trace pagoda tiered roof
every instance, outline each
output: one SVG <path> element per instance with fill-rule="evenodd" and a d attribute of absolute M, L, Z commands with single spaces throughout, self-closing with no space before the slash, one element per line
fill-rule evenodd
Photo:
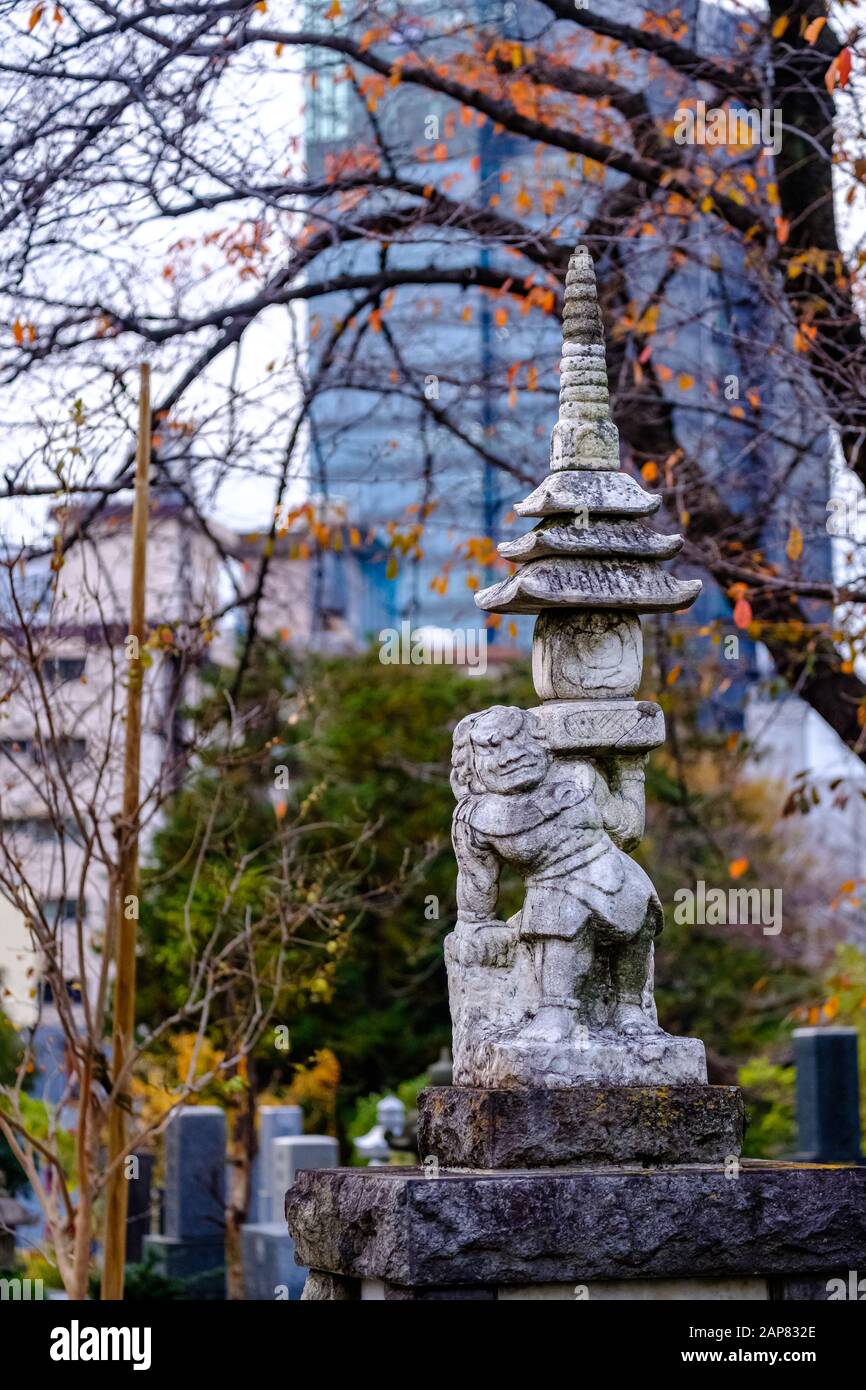
<path fill-rule="evenodd" d="M 618 430 L 610 418 L 603 329 L 592 260 L 585 247 L 577 247 L 571 258 L 566 281 L 559 417 L 551 436 L 551 471 L 528 497 L 514 506 L 518 515 L 543 519 L 530 533 L 499 545 L 499 554 L 519 566 L 511 575 L 476 594 L 475 603 L 484 610 L 499 613 L 538 613 L 548 609 L 610 608 L 638 612 L 671 611 L 689 607 L 701 590 L 700 580 L 679 580 L 659 564 L 682 549 L 682 538 L 655 533 L 643 520 L 657 511 L 662 500 L 620 469 Z"/>

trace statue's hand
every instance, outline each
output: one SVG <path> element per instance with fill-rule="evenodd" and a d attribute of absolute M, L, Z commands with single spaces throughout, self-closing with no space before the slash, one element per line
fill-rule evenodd
<path fill-rule="evenodd" d="M 456 957 L 461 965 L 479 965 L 503 968 L 510 964 L 516 937 L 514 930 L 501 920 L 492 920 L 480 922 L 470 922 L 459 920 L 456 927 Z"/>

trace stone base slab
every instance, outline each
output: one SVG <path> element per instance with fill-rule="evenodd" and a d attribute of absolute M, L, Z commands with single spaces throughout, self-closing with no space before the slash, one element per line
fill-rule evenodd
<path fill-rule="evenodd" d="M 701 1165 L 654 1169 L 636 1168 L 440 1173 L 428 1176 L 421 1168 L 339 1169 L 301 1172 L 286 1198 L 286 1212 L 298 1262 L 334 1281 L 342 1296 L 353 1297 L 351 1281 L 378 1280 L 405 1290 L 450 1290 L 450 1297 L 475 1298 L 480 1290 L 618 1281 L 760 1278 L 801 1288 L 800 1298 L 827 1298 L 827 1279 L 866 1269 L 866 1167 L 787 1164 L 747 1160 L 734 1167 Z"/>
<path fill-rule="evenodd" d="M 482 1086 L 514 1088 L 585 1086 L 595 1084 L 636 1087 L 706 1085 L 707 1074 L 704 1044 L 700 1039 L 671 1036 L 660 1029 L 656 1032 L 627 1036 L 598 1031 L 571 1043 L 529 1041 L 519 1035 L 503 1039 L 488 1039 L 477 1046 L 474 1061 L 475 1080 Z"/>
<path fill-rule="evenodd" d="M 425 1089 L 418 1097 L 418 1144 L 422 1162 L 432 1157 L 445 1168 L 488 1169 L 542 1168 L 630 1163 L 649 1165 L 725 1162 L 741 1153 L 744 1127 L 744 1105 L 738 1088 L 702 1085 L 656 1087 L 591 1085 L 557 1089 L 493 1090 L 456 1086 Z"/>

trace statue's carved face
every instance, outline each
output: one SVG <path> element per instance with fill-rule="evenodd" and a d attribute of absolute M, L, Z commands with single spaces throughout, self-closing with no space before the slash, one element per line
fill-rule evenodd
<path fill-rule="evenodd" d="M 532 733 L 522 710 L 501 707 L 478 719 L 471 732 L 477 776 L 488 791 L 501 794 L 507 794 L 531 789 L 542 781 L 548 769 L 549 757 L 545 748 Z"/>

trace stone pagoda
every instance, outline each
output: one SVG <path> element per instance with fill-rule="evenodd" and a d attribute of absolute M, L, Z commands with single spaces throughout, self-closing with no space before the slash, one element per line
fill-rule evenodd
<path fill-rule="evenodd" d="M 451 779 L 456 801 L 452 830 L 458 869 L 456 926 L 444 942 L 453 1030 L 454 1084 L 429 1088 L 418 1097 L 420 1166 L 304 1173 L 287 1195 L 287 1213 L 299 1260 L 310 1266 L 306 1299 L 821 1298 L 827 1274 L 866 1257 L 866 1167 L 751 1163 L 740 1159 L 745 1112 L 737 1088 L 709 1085 L 702 1041 L 671 1036 L 659 1026 L 653 995 L 653 952 L 664 914 L 651 880 L 629 855 L 643 835 L 645 757 L 665 739 L 661 706 L 637 699 L 642 667 L 641 613 L 685 610 L 702 587 L 661 568 L 683 544 L 647 524 L 660 502 L 620 469 L 618 432 L 610 417 L 604 342 L 591 255 L 580 246 L 571 258 L 566 281 L 559 418 L 552 431 L 549 474 L 515 511 L 538 522 L 527 534 L 498 548 L 514 570 L 475 598 L 488 613 L 536 613 L 532 672 L 539 703 L 530 709 L 496 706 L 465 717 L 455 729 Z M 523 902 L 507 920 L 498 914 L 502 870 L 523 880 Z"/>
<path fill-rule="evenodd" d="M 604 339 L 591 257 L 581 246 L 571 255 L 565 294 L 559 418 L 551 433 L 550 472 L 516 512 L 541 519 L 531 532 L 498 548 L 515 572 L 476 596 L 477 606 L 494 613 L 536 613 L 532 674 L 541 705 L 528 711 L 498 707 L 466 718 L 455 731 L 453 785 L 457 801 L 453 838 L 459 867 L 457 928 L 446 944 L 454 1034 L 455 1082 L 465 1086 L 498 1087 L 707 1082 L 703 1046 L 698 1040 L 672 1038 L 658 1027 L 652 992 L 653 942 L 662 925 L 662 908 L 648 878 L 627 855 L 644 833 L 644 758 L 665 737 L 661 707 L 635 698 L 643 669 L 640 612 L 685 609 L 698 597 L 700 580 L 680 581 L 661 566 L 682 547 L 682 538 L 659 535 L 647 522 L 661 502 L 620 470 L 618 432 L 610 417 Z M 505 865 L 522 875 L 527 889 L 523 908 L 506 923 L 495 918 L 499 871 Z"/>

